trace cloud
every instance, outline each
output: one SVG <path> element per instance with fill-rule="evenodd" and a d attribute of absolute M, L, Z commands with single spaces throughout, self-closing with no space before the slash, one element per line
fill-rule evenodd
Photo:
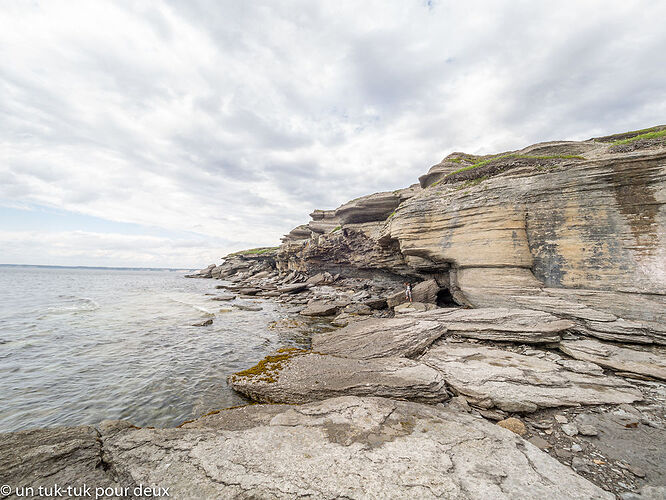
<path fill-rule="evenodd" d="M 274 244 L 314 208 L 332 208 L 362 194 L 408 186 L 450 151 L 489 153 L 519 148 L 542 140 L 583 138 L 658 124 L 666 114 L 666 35 L 662 27 L 666 5 L 659 2 L 567 1 L 549 5 L 535 2 L 490 1 L 467 4 L 452 1 L 282 2 L 246 2 L 207 0 L 149 2 L 55 1 L 36 3 L 2 3 L 0 27 L 0 206 L 48 206 L 70 213 L 196 235 L 201 253 L 180 253 L 180 266 L 205 265 L 209 242 L 221 245 L 217 254 L 247 246 Z M 145 261 L 150 252 L 164 252 L 164 263 L 177 257 L 162 246 L 136 242 L 142 249 L 135 258 Z M 112 242 L 99 237 L 86 240 L 109 246 L 101 260 L 123 259 Z M 66 255 L 62 244 L 52 248 Z"/>

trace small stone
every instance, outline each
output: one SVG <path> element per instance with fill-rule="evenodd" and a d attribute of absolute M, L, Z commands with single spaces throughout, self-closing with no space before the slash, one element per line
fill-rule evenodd
<path fill-rule="evenodd" d="M 548 429 L 552 428 L 552 423 L 551 423 L 547 421 L 532 421 L 531 423 L 535 428 L 540 429 Z"/>
<path fill-rule="evenodd" d="M 550 443 L 544 439 L 538 436 L 534 436 L 528 440 L 529 442 L 540 449 L 544 450 L 551 447 Z"/>
<path fill-rule="evenodd" d="M 515 433 L 521 436 L 525 435 L 528 432 L 523 422 L 516 418 L 511 417 L 507 419 L 497 422 L 497 426 L 498 425 Z"/>
<path fill-rule="evenodd" d="M 584 436 L 596 436 L 598 435 L 598 431 L 594 426 L 590 425 L 583 424 L 579 424 L 578 426 L 577 424 L 578 433 Z"/>
<path fill-rule="evenodd" d="M 571 446 L 571 451 L 575 453 L 581 452 L 582 451 L 582 447 L 578 444 L 576 443 Z"/>
<path fill-rule="evenodd" d="M 213 319 L 211 318 L 204 321 L 198 323 L 192 324 L 192 326 L 201 327 L 205 326 L 209 326 L 213 324 Z"/>
<path fill-rule="evenodd" d="M 555 415 L 554 417 L 557 422 L 561 424 L 565 424 L 568 423 L 568 420 L 566 416 L 562 415 Z"/>
<path fill-rule="evenodd" d="M 543 432 L 547 435 L 551 435 L 553 431 L 551 430 L 553 429 L 547 429 Z"/>
<path fill-rule="evenodd" d="M 619 498 L 622 500 L 641 500 L 642 496 L 638 494 L 631 492 L 624 492 L 619 494 Z"/>
<path fill-rule="evenodd" d="M 571 465 L 572 467 L 575 471 L 580 472 L 591 473 L 591 471 L 588 465 L 588 463 L 585 459 L 578 457 L 573 457 Z"/>
<path fill-rule="evenodd" d="M 563 458 L 565 459 L 570 458 L 572 457 L 572 453 L 568 451 L 559 448 L 555 448 L 555 453 L 559 458 Z"/>
<path fill-rule="evenodd" d="M 562 424 L 561 427 L 562 431 L 568 436 L 572 437 L 578 434 L 578 429 L 576 425 L 574 424 Z"/>

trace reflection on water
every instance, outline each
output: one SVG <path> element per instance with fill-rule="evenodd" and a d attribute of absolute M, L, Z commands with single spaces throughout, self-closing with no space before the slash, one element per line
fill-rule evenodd
<path fill-rule="evenodd" d="M 140 426 L 172 426 L 215 409 L 244 403 L 243 399 L 227 386 L 226 377 L 255 363 L 267 354 L 282 346 L 309 347 L 310 332 L 324 328 L 326 324 L 303 321 L 285 321 L 281 305 L 266 301 L 237 299 L 231 303 L 210 300 L 219 281 L 185 279 L 180 274 L 162 271 L 126 271 L 38 268 L 0 268 L 0 432 L 37 427 L 96 423 L 105 419 L 127 419 Z M 241 311 L 232 307 L 233 303 L 261 305 L 262 311 Z M 213 326 L 195 328 L 192 324 L 213 317 Z"/>

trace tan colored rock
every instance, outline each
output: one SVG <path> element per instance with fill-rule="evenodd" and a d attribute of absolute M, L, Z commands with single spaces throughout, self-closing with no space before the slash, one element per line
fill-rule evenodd
<path fill-rule="evenodd" d="M 601 342 L 590 339 L 588 340 L 562 341 L 559 345 L 560 350 L 576 359 L 594 363 L 601 366 L 622 372 L 626 372 L 653 377 L 662 380 L 666 380 L 666 349 L 661 347 L 645 348 L 641 349 Z"/>
<path fill-rule="evenodd" d="M 437 307 L 435 304 L 419 302 L 406 302 L 401 304 L 394 307 L 395 314 L 401 314 L 419 313 L 428 311 L 436 309 Z"/>
<path fill-rule="evenodd" d="M 523 436 L 528 433 L 526 427 L 522 421 L 514 417 L 510 417 L 510 418 L 502 420 L 496 423 L 499 426 L 509 430 L 521 436 Z"/>

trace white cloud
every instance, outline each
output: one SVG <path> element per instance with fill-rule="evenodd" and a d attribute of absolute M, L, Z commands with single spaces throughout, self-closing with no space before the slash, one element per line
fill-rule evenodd
<path fill-rule="evenodd" d="M 666 3 L 645 1 L 487 2 L 274 2 L 194 1 L 149 2 L 53 1 L 39 3 L 2 2 L 0 20 L 0 205 L 38 204 L 116 221 L 197 233 L 204 239 L 227 238 L 219 254 L 247 244 L 274 245 L 281 235 L 305 220 L 313 208 L 331 208 L 361 194 L 409 185 L 446 154 L 455 150 L 486 153 L 518 148 L 540 140 L 580 138 L 658 124 L 666 114 L 666 33 L 662 28 Z M 185 260 L 178 266 L 204 264 Z"/>

